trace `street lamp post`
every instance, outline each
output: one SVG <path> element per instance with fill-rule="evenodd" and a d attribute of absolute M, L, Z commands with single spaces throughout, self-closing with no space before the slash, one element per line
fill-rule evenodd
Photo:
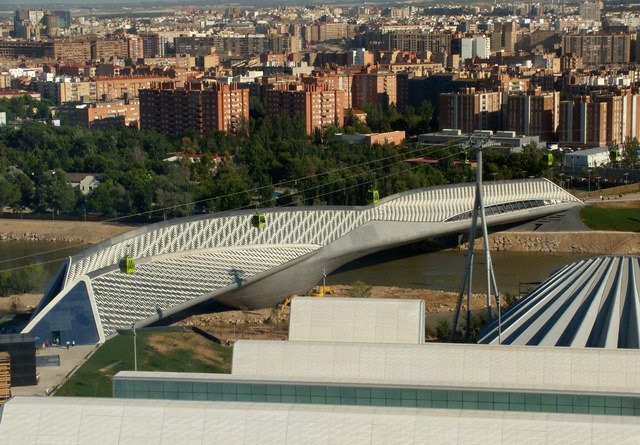
<path fill-rule="evenodd" d="M 137 349 L 136 332 L 136 328 L 135 324 L 132 324 L 133 338 L 134 359 L 134 370 L 137 371 Z"/>

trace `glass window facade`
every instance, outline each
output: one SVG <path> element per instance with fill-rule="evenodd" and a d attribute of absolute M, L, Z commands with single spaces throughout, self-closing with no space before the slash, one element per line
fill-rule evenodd
<path fill-rule="evenodd" d="M 82 280 L 68 292 L 34 327 L 30 332 L 38 338 L 40 344 L 46 340 L 51 344 L 55 341 L 59 341 L 61 345 L 74 340 L 76 344 L 94 344 L 100 341 L 86 285 Z"/>
<path fill-rule="evenodd" d="M 487 216 L 496 215 L 519 210 L 534 208 L 557 203 L 556 201 L 540 200 L 525 200 L 521 201 L 517 201 L 489 206 L 485 207 L 485 212 Z M 472 217 L 472 211 L 467 211 L 449 218 L 445 222 L 459 221 L 469 219 Z"/>
<path fill-rule="evenodd" d="M 323 386 L 308 384 L 264 383 L 237 383 L 226 381 L 188 382 L 190 381 L 124 379 L 116 377 L 113 383 L 113 396 L 120 398 L 187 400 L 232 401 L 342 405 L 383 406 L 508 411 L 640 416 L 640 397 L 542 393 L 530 393 L 503 391 L 481 391 L 452 389 L 392 388 L 376 386 Z"/>

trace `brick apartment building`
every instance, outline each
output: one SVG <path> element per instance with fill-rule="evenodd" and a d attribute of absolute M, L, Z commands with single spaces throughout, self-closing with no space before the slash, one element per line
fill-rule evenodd
<path fill-rule="evenodd" d="M 588 95 L 576 97 L 571 101 L 564 101 L 560 103 L 559 141 L 566 144 L 584 146 L 600 146 L 610 144 L 614 141 L 621 144 L 629 139 L 640 137 L 640 95 L 629 89 L 614 91 L 593 91 Z"/>
<path fill-rule="evenodd" d="M 345 108 L 349 109 L 353 108 L 353 85 L 354 75 L 360 73 L 362 69 L 361 67 L 332 67 L 330 68 L 324 67 L 322 68 L 315 68 L 312 73 L 312 77 L 307 77 L 303 79 L 303 83 L 315 85 L 324 85 L 329 89 L 334 89 L 343 90 L 345 93 Z"/>
<path fill-rule="evenodd" d="M 353 78 L 352 93 L 352 106 L 355 108 L 360 108 L 365 105 L 369 105 L 378 104 L 382 106 L 387 106 L 397 104 L 397 78 L 396 74 L 388 71 L 369 68 L 360 73 L 354 74 Z"/>
<path fill-rule="evenodd" d="M 607 109 L 606 103 L 598 102 L 593 102 L 589 96 L 577 97 L 572 101 L 563 101 L 560 105 L 560 116 L 559 139 L 560 143 L 576 145 L 585 145 L 600 146 L 606 144 L 606 131 Z"/>
<path fill-rule="evenodd" d="M 95 84 L 96 97 L 99 99 L 104 97 L 113 98 L 124 98 L 125 96 L 129 98 L 137 98 L 140 90 L 151 88 L 154 85 L 168 80 L 169 76 L 156 76 L 134 75 L 132 76 L 101 76 L 91 79 Z"/>
<path fill-rule="evenodd" d="M 472 132 L 475 130 L 496 130 L 501 128 L 501 121 L 502 93 L 491 91 L 478 91 L 474 88 L 467 88 L 458 93 L 444 93 L 439 96 L 439 120 L 441 129 L 460 129 L 464 133 Z"/>
<path fill-rule="evenodd" d="M 186 83 L 184 87 L 176 87 L 175 82 L 164 82 L 153 86 L 153 88 L 140 91 L 140 123 L 142 129 L 152 129 L 169 136 L 178 136 L 189 130 L 195 130 L 203 135 L 215 131 L 237 132 L 243 120 L 248 121 L 249 117 L 249 90 L 236 85 L 218 84 L 208 87 L 201 83 Z"/>
<path fill-rule="evenodd" d="M 315 85 L 307 85 L 303 87 L 293 84 L 285 88 L 269 90 L 265 92 L 265 108 L 269 114 L 274 116 L 284 112 L 291 116 L 304 115 L 307 134 L 311 136 L 316 128 L 324 128 L 330 126 L 342 127 L 344 123 L 344 91 L 339 89 L 332 89 L 323 84 Z"/>
<path fill-rule="evenodd" d="M 105 39 L 96 39 L 91 42 L 91 59 L 96 60 L 108 60 L 112 57 L 123 59 L 129 56 L 129 45 L 127 40 L 120 38 L 107 38 Z"/>
<path fill-rule="evenodd" d="M 99 127 L 103 128 L 105 127 L 138 126 L 140 117 L 140 108 L 138 100 L 112 100 L 114 101 L 87 103 L 89 104 L 69 104 L 59 107 L 60 116 L 65 124 L 94 128 Z"/>
<path fill-rule="evenodd" d="M 538 89 L 531 93 L 527 93 L 511 94 L 507 96 L 504 118 L 505 122 L 504 129 L 514 131 L 519 135 L 539 136 L 541 141 L 550 141 L 555 139 L 556 133 L 559 123 L 560 92 L 542 92 Z"/>
<path fill-rule="evenodd" d="M 562 37 L 562 56 L 574 56 L 582 59 L 582 62 L 587 65 L 628 64 L 631 59 L 631 53 L 632 41 L 636 37 L 629 34 L 579 34 L 575 35 L 567 35 Z"/>

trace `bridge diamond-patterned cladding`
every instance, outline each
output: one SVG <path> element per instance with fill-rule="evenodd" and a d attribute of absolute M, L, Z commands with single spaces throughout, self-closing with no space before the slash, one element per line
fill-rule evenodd
<path fill-rule="evenodd" d="M 279 266 L 296 268 L 293 261 L 311 253 L 315 255 L 326 246 L 337 241 L 345 241 L 321 260 L 335 265 L 353 248 L 354 253 L 383 248 L 385 239 L 376 239 L 377 234 L 398 230 L 393 242 L 413 242 L 426 237 L 460 230 L 461 221 L 469 220 L 474 201 L 474 184 L 455 184 L 410 191 L 383 198 L 376 206 L 350 207 L 287 207 L 262 210 L 266 217 L 266 227 L 259 231 L 249 224 L 254 211 L 239 211 L 185 218 L 140 228 L 93 246 L 69 259 L 64 273 L 51 289 L 44 306 L 38 309 L 24 332 L 32 332 L 42 320 L 42 328 L 51 330 L 59 318 L 47 316 L 82 279 L 87 285 L 88 295 L 102 327 L 100 334 L 108 335 L 121 328 L 178 310 L 201 301 L 222 289 L 232 289 L 234 283 L 265 278 L 270 270 L 275 274 Z M 567 207 L 556 204 L 579 204 L 579 200 L 544 178 L 520 181 L 501 181 L 484 184 L 485 203 L 488 209 L 489 223 L 496 215 L 524 210 L 515 219 L 556 212 Z M 398 226 L 376 224 L 378 230 L 371 232 L 371 246 L 365 237 L 358 237 L 356 243 L 346 238 L 362 226 L 373 223 L 436 223 L 425 225 L 413 225 L 406 233 Z M 290 283 L 270 283 L 278 289 L 269 294 L 274 301 L 313 284 L 298 279 L 292 291 Z M 121 274 L 116 267 L 118 260 L 128 254 L 137 259 L 136 271 L 132 274 Z M 73 318 L 73 310 L 63 309 L 67 317 Z M 242 295 L 242 302 L 248 303 L 252 295 Z M 342 257 L 329 257 L 338 251 Z M 268 303 L 263 296 L 259 304 Z M 38 334 L 50 335 L 47 331 Z"/>
<path fill-rule="evenodd" d="M 248 248 L 233 250 L 212 251 L 151 262 L 137 266 L 135 274 L 122 274 L 117 271 L 110 272 L 93 279 L 92 284 L 99 315 L 106 335 L 113 333 L 115 329 L 129 326 L 134 322 L 142 320 L 180 304 L 227 286 L 242 282 L 251 276 L 278 266 L 315 250 L 320 246 L 303 246 L 287 247 L 283 246 L 271 249 L 257 248 Z"/>
<path fill-rule="evenodd" d="M 229 215 L 222 214 L 196 220 L 179 222 L 161 227 L 128 237 L 124 240 L 72 260 L 66 280 L 67 285 L 82 275 L 113 265 L 128 252 L 137 259 L 172 253 L 233 246 L 297 244 L 312 244 L 324 246 L 371 220 L 406 222 L 438 222 L 472 209 L 474 199 L 474 187 L 471 183 L 437 187 L 404 193 L 382 200 L 379 206 L 347 209 L 279 208 L 265 211 L 268 219 L 267 227 L 262 231 L 251 230 L 249 223 L 251 212 Z M 506 202 L 537 199 L 561 202 L 579 201 L 562 189 L 544 178 L 525 181 L 498 182 L 485 184 L 485 205 L 489 206 Z"/>

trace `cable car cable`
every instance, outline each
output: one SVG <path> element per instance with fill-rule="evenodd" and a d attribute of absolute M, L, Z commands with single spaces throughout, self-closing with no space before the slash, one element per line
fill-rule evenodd
<path fill-rule="evenodd" d="M 390 166 L 386 165 L 372 170 L 360 173 L 344 178 L 340 178 L 331 182 L 317 185 L 286 195 L 286 197 L 293 196 L 300 194 L 306 191 L 326 186 L 341 181 L 364 175 L 383 168 L 387 168 Z M 49 264 L 62 261 L 68 257 L 64 257 L 46 261 L 36 262 L 21 266 L 0 270 L 0 273 L 27 268 L 36 265 L 40 265 Z M 324 196 L 357 187 L 364 184 L 360 183 L 317 195 L 313 198 Z M 398 172 L 394 172 L 382 177 L 382 179 L 396 175 L 418 168 L 422 165 L 420 164 Z M 66 248 L 48 250 L 21 257 L 21 259 L 27 258 L 65 249 Z M 457 155 L 460 153 L 452 153 L 437 159 L 440 161 Z M 225 210 L 230 211 L 246 209 L 249 206 L 245 205 L 234 209 Z M 0 261 L 0 263 L 18 260 L 13 258 L 6 260 Z M 272 200 L 266 200 L 257 204 L 258 205 L 270 202 Z M 286 207 L 294 203 L 288 203 L 279 207 Z M 364 181 L 365 184 L 370 183 L 374 180 Z M 454 148 L 447 143 L 447 148 Z M 365 163 L 366 164 L 379 161 L 379 160 Z M 407 160 L 402 160 L 398 163 L 403 163 Z M 178 205 L 171 208 L 179 207 Z M 344 171 L 344 168 L 339 169 Z M 101 222 L 108 222 L 108 220 Z M 157 209 L 153 211 L 159 211 Z"/>

